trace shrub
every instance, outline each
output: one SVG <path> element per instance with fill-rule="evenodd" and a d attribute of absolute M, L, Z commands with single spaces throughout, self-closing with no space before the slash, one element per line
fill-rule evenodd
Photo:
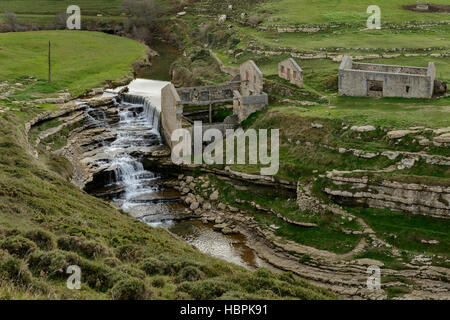
<path fill-rule="evenodd" d="M 166 279 L 162 276 L 156 276 L 152 281 L 152 286 L 156 287 L 157 288 L 161 288 L 165 287 L 166 283 Z"/>
<path fill-rule="evenodd" d="M 37 293 L 46 295 L 50 293 L 51 292 L 51 288 L 50 285 L 43 281 L 39 279 L 33 278 L 29 287 L 33 292 L 37 292 Z"/>
<path fill-rule="evenodd" d="M 80 266 L 82 274 L 81 274 L 83 282 L 88 284 L 88 286 L 96 290 L 103 292 L 113 287 L 114 283 L 128 277 L 124 274 L 116 271 L 107 266 L 101 264 L 97 262 L 93 262 L 85 259 L 82 259 L 79 266 Z"/>
<path fill-rule="evenodd" d="M 31 230 L 25 233 L 25 237 L 31 240 L 42 250 L 53 250 L 55 247 L 55 243 L 53 235 L 49 232 L 43 230 L 37 229 L 35 230 Z"/>
<path fill-rule="evenodd" d="M 164 274 L 166 269 L 167 269 L 167 265 L 162 261 L 155 258 L 150 257 L 145 259 L 141 262 L 139 266 L 141 270 L 143 270 L 146 274 L 150 275 L 159 274 Z"/>
<path fill-rule="evenodd" d="M 210 279 L 197 282 L 184 282 L 178 286 L 178 290 L 182 292 L 186 292 L 190 294 L 194 299 L 199 300 L 206 300 L 215 299 L 220 297 L 226 292 L 230 289 L 230 284 L 219 280 Z"/>
<path fill-rule="evenodd" d="M 115 257 L 106 257 L 103 261 L 104 264 L 110 267 L 115 267 L 121 264 L 121 261 Z"/>
<path fill-rule="evenodd" d="M 32 280 L 32 276 L 25 263 L 21 260 L 17 258 L 11 256 L 4 252 L 0 254 L 0 279 L 20 285 L 26 285 L 30 284 Z"/>
<path fill-rule="evenodd" d="M 141 279 L 144 279 L 146 275 L 144 271 L 141 270 L 128 265 L 122 265 L 118 267 L 117 266 L 116 270 L 122 273 L 124 273 L 133 277 Z"/>
<path fill-rule="evenodd" d="M 66 271 L 68 266 L 73 265 L 80 265 L 81 258 L 75 253 L 62 251 L 61 250 L 43 251 L 39 250 L 32 253 L 29 258 L 29 264 L 33 272 L 40 275 L 44 274 L 53 277 L 67 277 Z"/>
<path fill-rule="evenodd" d="M 59 238 L 57 242 L 59 248 L 68 251 L 74 251 L 88 258 L 94 258 L 107 256 L 111 254 L 108 248 L 102 244 L 98 242 L 86 240 L 86 239 L 74 236 L 64 236 Z"/>
<path fill-rule="evenodd" d="M 21 236 L 14 236 L 6 238 L 2 243 L 1 242 L 0 248 L 7 250 L 9 253 L 20 257 L 24 257 L 37 249 L 37 247 L 35 243 L 28 239 Z"/>
<path fill-rule="evenodd" d="M 118 248 L 116 254 L 119 259 L 123 261 L 137 261 L 144 257 L 145 253 L 143 248 L 137 245 L 132 244 L 128 244 L 122 246 Z"/>
<path fill-rule="evenodd" d="M 111 289 L 111 295 L 112 299 L 119 300 L 138 300 L 146 298 L 146 292 L 144 283 L 142 280 L 135 278 L 128 278 L 120 281 Z"/>
<path fill-rule="evenodd" d="M 185 266 L 181 271 L 177 278 L 177 282 L 192 281 L 196 281 L 200 280 L 204 278 L 204 273 L 194 266 Z"/>

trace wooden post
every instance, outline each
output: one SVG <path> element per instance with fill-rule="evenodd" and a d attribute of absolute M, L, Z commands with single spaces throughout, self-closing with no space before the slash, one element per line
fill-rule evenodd
<path fill-rule="evenodd" d="M 51 82 L 51 43 L 49 40 L 48 47 L 48 82 Z"/>
<path fill-rule="evenodd" d="M 210 103 L 209 108 L 209 122 L 211 125 L 212 121 L 212 107 Z"/>

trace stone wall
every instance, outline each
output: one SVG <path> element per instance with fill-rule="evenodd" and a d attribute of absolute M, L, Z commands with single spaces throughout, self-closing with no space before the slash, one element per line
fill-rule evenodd
<path fill-rule="evenodd" d="M 250 96 L 242 96 L 237 90 L 234 93 L 235 98 L 233 104 L 233 114 L 237 115 L 240 123 L 249 117 L 248 116 L 257 111 L 267 108 L 268 104 L 268 98 L 267 94 L 263 92 L 262 94 Z"/>
<path fill-rule="evenodd" d="M 375 208 L 388 208 L 393 210 L 425 215 L 442 218 L 450 219 L 450 186 L 416 184 L 383 179 L 372 177 L 357 177 L 333 175 L 329 174 L 328 177 L 330 183 L 323 190 L 337 202 L 342 204 L 364 206 Z"/>
<path fill-rule="evenodd" d="M 208 86 L 186 87 L 180 88 L 176 90 L 183 104 L 196 104 L 194 105 L 208 104 L 214 102 L 224 102 L 233 100 L 233 90 L 236 90 L 240 88 L 240 82 L 238 81 L 236 82 L 232 82 L 228 84 L 216 86 Z"/>
<path fill-rule="evenodd" d="M 433 63 L 429 63 L 428 68 L 422 68 L 369 64 L 354 63 L 350 57 L 346 56 L 342 61 L 339 71 L 339 94 L 346 96 L 363 96 L 386 97 L 423 98 L 432 98 L 435 76 L 436 71 Z"/>
<path fill-rule="evenodd" d="M 183 107 L 181 103 L 181 100 L 173 84 L 170 83 L 161 90 L 161 121 L 162 127 L 161 132 L 163 137 L 168 145 L 172 148 L 171 136 L 173 131 L 179 128 L 182 128 L 182 119 Z"/>
<path fill-rule="evenodd" d="M 299 87 L 303 87 L 303 73 L 301 67 L 297 64 L 295 60 L 291 58 L 290 58 L 283 61 L 278 64 L 278 73 L 279 77 L 280 77 Z"/>
<path fill-rule="evenodd" d="M 256 65 L 252 59 L 248 61 L 243 63 L 240 67 L 241 91 L 241 96 L 247 96 L 258 95 L 263 93 L 263 75 L 259 68 Z"/>

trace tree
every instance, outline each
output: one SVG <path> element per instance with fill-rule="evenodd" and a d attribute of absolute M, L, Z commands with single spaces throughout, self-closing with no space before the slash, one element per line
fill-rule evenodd
<path fill-rule="evenodd" d="M 140 40 L 146 42 L 150 42 L 152 38 L 152 30 L 154 29 L 154 25 L 155 21 L 158 16 L 160 9 L 158 5 L 155 0 L 125 0 L 122 5 L 123 11 L 128 15 L 128 19 L 124 22 L 125 31 L 131 34 L 135 39 Z"/>

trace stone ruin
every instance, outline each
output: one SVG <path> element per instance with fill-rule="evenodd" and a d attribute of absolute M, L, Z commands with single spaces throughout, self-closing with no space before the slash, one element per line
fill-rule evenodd
<path fill-rule="evenodd" d="M 161 130 L 163 137 L 169 146 L 172 147 L 171 136 L 173 131 L 180 128 L 192 129 L 197 114 L 207 112 L 208 123 L 202 123 L 203 131 L 212 128 L 218 129 L 225 135 L 226 129 L 234 129 L 251 114 L 257 111 L 267 108 L 268 104 L 268 98 L 267 94 L 263 92 L 263 74 L 251 59 L 241 65 L 239 75 L 235 76 L 232 81 L 226 84 L 214 86 L 203 86 L 176 88 L 171 82 L 161 90 L 161 120 L 162 128 Z M 223 122 L 213 122 L 214 106 L 227 104 L 226 103 L 232 104 L 233 114 L 225 118 Z M 197 111 L 191 112 L 186 112 L 185 107 L 199 107 Z"/>
<path fill-rule="evenodd" d="M 419 98 L 431 98 L 433 95 L 435 78 L 436 72 L 434 63 L 430 62 L 427 68 L 377 64 L 359 63 L 353 62 L 351 57 L 345 56 L 342 61 L 339 70 L 339 95 L 344 96 L 388 97 Z"/>
<path fill-rule="evenodd" d="M 278 76 L 288 81 L 292 84 L 296 85 L 301 88 L 302 86 L 303 88 L 303 72 L 301 68 L 293 58 L 288 58 L 278 64 Z"/>

